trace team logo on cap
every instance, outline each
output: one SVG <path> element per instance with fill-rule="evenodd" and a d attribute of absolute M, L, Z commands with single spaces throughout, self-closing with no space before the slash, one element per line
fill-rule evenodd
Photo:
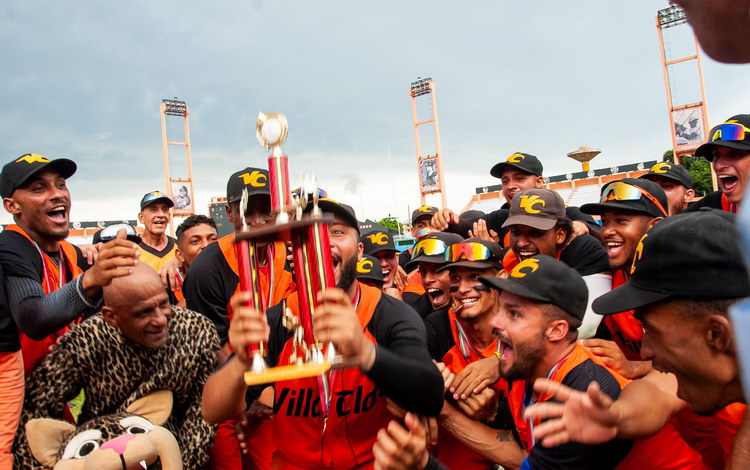
<path fill-rule="evenodd" d="M 535 272 L 539 267 L 537 259 L 533 258 L 529 258 L 519 263 L 511 272 L 509 276 L 517 278 L 522 278 L 531 273 Z"/>
<path fill-rule="evenodd" d="M 656 164 L 649 170 L 654 173 L 663 174 L 670 170 L 673 166 L 669 163 L 665 162 L 661 162 Z"/>
<path fill-rule="evenodd" d="M 362 274 L 366 274 L 371 273 L 373 265 L 373 262 L 365 258 L 360 258 L 357 264 L 357 272 Z"/>
<path fill-rule="evenodd" d="M 425 205 L 418 208 L 417 211 L 425 213 L 431 213 L 432 211 L 432 207 L 430 206 Z"/>
<path fill-rule="evenodd" d="M 378 232 L 370 235 L 367 235 L 367 237 L 371 242 L 372 243 L 378 245 L 387 245 L 388 235 L 382 232 Z"/>
<path fill-rule="evenodd" d="M 35 163 L 47 163 L 51 161 L 48 158 L 37 154 L 26 154 L 21 157 L 14 162 L 19 163 L 23 161 L 30 164 Z"/>
<path fill-rule="evenodd" d="M 536 214 L 540 213 L 540 209 L 535 209 L 534 206 L 540 204 L 543 208 L 546 204 L 545 201 L 540 198 L 540 196 L 536 195 L 529 196 L 527 195 L 522 195 L 520 201 L 520 208 L 524 209 L 528 213 L 532 214 Z"/>
<path fill-rule="evenodd" d="M 630 271 L 631 276 L 635 272 L 636 268 L 636 263 L 642 258 L 644 246 L 643 248 L 643 242 L 648 235 L 646 232 L 640 240 L 635 251 Z"/>
<path fill-rule="evenodd" d="M 238 178 L 242 178 L 245 185 L 256 187 L 266 187 L 267 178 L 264 174 L 257 170 L 256 170 L 251 173 L 244 173 L 238 176 Z"/>
<path fill-rule="evenodd" d="M 516 153 L 512 155 L 505 161 L 508 162 L 513 163 L 517 163 L 525 159 L 525 156 L 519 153 Z"/>

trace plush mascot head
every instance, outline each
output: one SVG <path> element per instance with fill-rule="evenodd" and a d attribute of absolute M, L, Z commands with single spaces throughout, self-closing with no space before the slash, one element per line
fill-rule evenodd
<path fill-rule="evenodd" d="M 66 422 L 53 419 L 32 419 L 26 425 L 27 439 L 33 456 L 42 464 L 56 470 L 116 470 L 147 469 L 182 470 L 181 452 L 173 434 L 161 426 L 171 414 L 173 397 L 171 391 L 156 391 L 134 402 L 124 412 L 92 419 L 77 428 Z"/>

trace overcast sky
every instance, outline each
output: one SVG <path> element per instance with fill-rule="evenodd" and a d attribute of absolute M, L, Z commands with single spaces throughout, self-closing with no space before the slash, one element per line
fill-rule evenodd
<path fill-rule="evenodd" d="M 284 149 L 289 156 L 293 186 L 303 169 L 314 172 L 333 198 L 352 204 L 361 220 L 393 214 L 403 218 L 420 203 L 408 85 L 419 76 L 435 79 L 449 207 L 460 211 L 477 187 L 496 183 L 488 168 L 517 150 L 540 156 L 548 176 L 578 170 L 581 166 L 564 155 L 582 144 L 603 149 L 591 166 L 598 168 L 659 158 L 671 145 L 655 19 L 656 11 L 667 6 L 667 1 L 636 0 L 628 2 L 593 0 L 514 2 L 505 0 L 452 2 L 278 0 L 191 2 L 180 1 L 4 0 L 0 6 L 0 155 L 5 162 L 27 152 L 75 159 L 80 170 L 69 182 L 73 198 L 72 221 L 134 218 L 144 192 L 164 188 L 159 103 L 175 96 L 188 102 L 198 211 L 205 212 L 210 197 L 223 195 L 229 174 L 246 166 L 266 166 L 266 153 L 254 139 L 257 111 L 277 110 L 286 114 L 291 129 Z M 704 73 L 710 122 L 715 123 L 748 109 L 750 66 L 721 65 L 704 56 Z M 674 78 L 679 91 L 693 90 L 688 70 Z M 672 50 L 690 43 L 677 33 Z"/>

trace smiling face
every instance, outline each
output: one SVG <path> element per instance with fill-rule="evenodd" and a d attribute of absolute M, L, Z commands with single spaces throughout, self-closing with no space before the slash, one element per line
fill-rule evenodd
<path fill-rule="evenodd" d="M 669 205 L 668 209 L 670 216 L 679 214 L 686 209 L 688 204 L 693 198 L 695 193 L 693 189 L 689 189 L 672 179 L 656 175 L 649 175 L 648 179 L 658 184 L 664 191 L 667 197 Z"/>
<path fill-rule="evenodd" d="M 739 203 L 742 199 L 747 181 L 747 175 L 750 170 L 750 151 L 733 149 L 727 147 L 715 146 L 712 150 L 713 159 L 712 164 L 714 170 L 717 176 L 718 185 L 730 203 Z"/>
<path fill-rule="evenodd" d="M 614 270 L 625 268 L 631 266 L 637 246 L 640 240 L 649 228 L 660 219 L 637 212 L 618 209 L 606 209 L 602 216 L 602 227 L 600 234 L 602 241 L 607 249 L 610 267 Z"/>
<path fill-rule="evenodd" d="M 543 182 L 543 178 L 520 170 L 509 165 L 503 172 L 501 177 L 502 187 L 502 193 L 508 203 L 511 203 L 513 197 L 517 192 L 529 189 L 533 189 L 541 187 Z"/>
<path fill-rule="evenodd" d="M 438 272 L 435 271 L 442 266 L 442 264 L 419 262 L 418 267 L 421 278 L 422 285 L 426 292 L 434 310 L 447 306 L 451 299 L 450 294 L 450 274 L 449 270 L 445 270 Z"/>
<path fill-rule="evenodd" d="M 138 220 L 144 225 L 145 229 L 144 231 L 154 235 L 161 235 L 165 233 L 170 220 L 169 205 L 162 202 L 157 202 L 144 207 L 142 211 L 138 215 Z"/>
<path fill-rule="evenodd" d="M 356 229 L 348 224 L 346 221 L 338 216 L 335 216 L 333 224 L 329 224 L 329 233 L 336 286 L 346 291 L 353 285 L 357 275 L 357 262 L 362 255 L 364 249 L 362 244 L 359 240 L 359 235 Z"/>
<path fill-rule="evenodd" d="M 528 258 L 541 254 L 556 257 L 559 248 L 565 241 L 567 237 L 567 231 L 563 228 L 554 228 L 547 230 L 542 230 L 524 225 L 512 225 L 510 228 L 510 246 L 513 251 L 520 262 Z"/>
<path fill-rule="evenodd" d="M 505 291 L 500 294 L 499 301 L 499 310 L 492 319 L 491 325 L 500 342 L 500 355 L 499 369 L 501 376 L 508 381 L 520 380 L 530 378 L 545 357 L 547 350 L 544 330 L 548 323 L 543 312 L 543 305 Z"/>
<path fill-rule="evenodd" d="M 263 194 L 256 194 L 250 196 L 248 200 L 248 206 L 245 215 L 246 221 L 249 227 L 259 227 L 271 221 L 273 217 L 270 196 Z M 239 201 L 226 205 L 227 218 L 233 225 L 236 232 L 241 232 L 243 225 Z"/>
<path fill-rule="evenodd" d="M 16 189 L 9 198 L 4 199 L 4 208 L 14 216 L 14 220 L 45 250 L 56 250 L 59 242 L 67 237 L 69 232 L 69 216 L 71 204 L 70 194 L 65 181 L 57 172 L 51 170 L 41 172 L 23 186 Z"/>
<path fill-rule="evenodd" d="M 486 287 L 478 279 L 482 276 L 495 276 L 495 271 L 491 268 L 475 269 L 458 266 L 450 269 L 450 290 L 453 303 L 459 307 L 454 309 L 460 319 L 467 322 L 475 321 L 484 316 L 494 314 L 497 307 L 497 291 Z"/>
<path fill-rule="evenodd" d="M 383 250 L 372 255 L 380 260 L 384 281 L 384 287 L 387 288 L 394 287 L 394 282 L 398 267 L 398 251 Z"/>
<path fill-rule="evenodd" d="M 425 229 L 432 229 L 430 224 L 432 215 L 425 215 L 425 216 L 418 218 L 413 224 L 411 229 L 411 233 L 414 238 L 417 238 L 419 232 Z M 425 235 L 432 230 L 428 230 L 422 235 Z"/>
<path fill-rule="evenodd" d="M 177 258 L 182 264 L 184 269 L 188 269 L 190 265 L 202 250 L 210 243 L 218 238 L 217 232 L 215 228 L 207 224 L 199 224 L 184 231 L 178 242 L 178 248 L 175 254 Z"/>

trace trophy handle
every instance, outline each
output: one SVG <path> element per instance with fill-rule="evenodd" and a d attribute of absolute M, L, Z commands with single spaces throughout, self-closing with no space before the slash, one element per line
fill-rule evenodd
<path fill-rule="evenodd" d="M 257 259 L 257 248 L 256 243 L 246 240 L 239 240 L 234 245 L 235 251 L 238 261 L 240 288 L 240 292 L 249 292 L 251 296 L 250 300 L 245 304 L 259 311 L 264 312 L 263 300 L 259 286 L 259 275 Z M 265 349 L 263 342 L 248 346 L 248 353 L 252 359 L 251 368 L 252 372 L 262 372 L 269 369 L 263 357 Z"/>

